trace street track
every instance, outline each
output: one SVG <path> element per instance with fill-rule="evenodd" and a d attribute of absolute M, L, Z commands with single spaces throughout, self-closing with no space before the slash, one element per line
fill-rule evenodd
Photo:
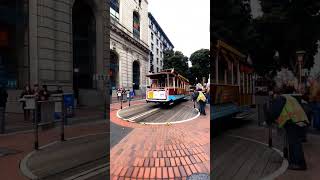
<path fill-rule="evenodd" d="M 152 104 L 148 103 L 140 105 L 131 106 L 118 111 L 118 115 L 121 119 L 132 122 L 137 123 L 172 123 L 182 121 L 196 117 L 198 115 L 198 111 L 192 107 L 186 105 L 187 101 L 183 101 L 179 103 L 177 103 L 172 105 L 162 106 L 158 104 Z"/>

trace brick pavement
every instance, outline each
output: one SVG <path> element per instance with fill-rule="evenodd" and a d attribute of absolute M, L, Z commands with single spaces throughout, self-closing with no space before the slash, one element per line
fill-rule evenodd
<path fill-rule="evenodd" d="M 119 108 L 119 104 L 112 104 L 110 113 L 111 121 L 115 123 L 123 126 L 135 128 L 115 146 L 111 149 L 110 156 L 111 165 L 110 169 L 111 179 L 176 179 L 174 178 L 185 179 L 192 174 L 197 173 L 209 173 L 210 167 L 210 124 L 209 115 L 205 116 L 201 116 L 195 120 L 179 124 L 169 125 L 143 125 L 127 122 L 120 119 L 116 116 L 116 113 Z M 138 105 L 146 102 L 140 101 L 138 102 L 134 102 L 133 105 Z M 186 104 L 193 107 L 193 103 L 187 102 Z M 209 105 L 205 111 L 209 112 Z"/>
<path fill-rule="evenodd" d="M 33 151 L 33 147 L 34 137 L 33 133 L 19 133 L 21 134 L 7 135 L 0 136 L 0 146 L 11 149 L 18 150 L 19 153 L 11 155 L 0 157 L 1 180 L 26 180 L 27 178 L 21 173 L 19 165 L 21 160 L 29 153 Z M 94 123 L 96 124 L 87 124 L 77 125 L 66 127 L 65 132 L 65 137 L 68 138 L 80 136 L 88 134 L 99 133 L 106 132 L 107 126 L 106 124 L 101 124 Z M 39 145 L 42 146 L 55 141 L 59 141 L 60 135 L 59 137 L 60 128 L 52 129 L 51 130 L 45 131 L 39 133 Z"/>

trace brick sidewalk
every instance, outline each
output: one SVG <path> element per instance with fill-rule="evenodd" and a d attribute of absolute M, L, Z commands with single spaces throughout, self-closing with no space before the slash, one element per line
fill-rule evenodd
<path fill-rule="evenodd" d="M 6 180 L 26 180 L 27 178 L 21 173 L 19 165 L 21 160 L 29 153 L 33 151 L 34 135 L 33 133 L 25 133 L 21 134 L 9 135 L 0 136 L 0 147 L 19 151 L 17 154 L 9 155 L 1 157 L 0 158 L 1 179 Z M 88 134 L 99 133 L 106 132 L 107 125 L 103 124 L 86 124 L 82 125 L 77 125 L 66 127 L 65 132 L 65 137 L 68 138 L 80 136 Z M 52 129 L 51 130 L 45 131 L 39 133 L 39 145 L 40 147 L 47 144 L 55 141 L 59 141 L 60 137 L 60 128 Z"/>
<path fill-rule="evenodd" d="M 173 178 L 185 179 L 189 176 L 195 173 L 205 173 L 209 174 L 210 166 L 210 124 L 209 115 L 205 116 L 201 116 L 197 119 L 184 123 L 166 126 L 166 125 L 158 126 L 160 125 L 143 125 L 126 122 L 120 119 L 116 115 L 116 113 L 119 108 L 119 104 L 110 105 L 112 110 L 110 116 L 112 122 L 123 126 L 135 128 L 112 149 L 110 153 L 111 161 L 110 173 L 112 179 L 123 179 L 127 178 L 138 179 L 154 179 L 158 178 L 167 179 L 175 179 Z M 134 105 L 146 103 L 142 101 L 140 102 L 134 102 Z M 189 106 L 193 107 L 193 103 L 187 102 Z M 209 112 L 209 105 L 205 111 Z"/>

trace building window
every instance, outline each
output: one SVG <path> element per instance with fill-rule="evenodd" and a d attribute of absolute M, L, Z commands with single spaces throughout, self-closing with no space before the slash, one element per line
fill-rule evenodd
<path fill-rule="evenodd" d="M 159 58 L 157 58 L 157 66 L 159 63 Z"/>
<path fill-rule="evenodd" d="M 151 39 L 153 40 L 154 39 L 154 35 L 151 31 Z"/>
<path fill-rule="evenodd" d="M 140 87 L 140 66 L 138 62 L 136 61 L 134 61 L 133 64 L 133 69 L 132 73 L 133 71 L 132 77 L 133 75 L 133 88 L 134 90 L 138 90 Z"/>
<path fill-rule="evenodd" d="M 157 46 L 159 45 L 159 39 L 156 40 Z"/>
<path fill-rule="evenodd" d="M 157 55 L 159 55 L 159 49 L 157 47 Z"/>
<path fill-rule="evenodd" d="M 154 44 L 152 42 L 151 44 L 151 50 L 153 51 L 154 48 Z"/>
<path fill-rule="evenodd" d="M 119 0 L 110 0 L 110 13 L 111 17 L 112 17 L 119 21 Z"/>
<path fill-rule="evenodd" d="M 134 11 L 133 14 L 133 36 L 137 38 L 140 38 L 140 18 L 138 12 Z"/>
<path fill-rule="evenodd" d="M 162 50 L 162 43 L 160 41 L 160 47 Z"/>
<path fill-rule="evenodd" d="M 159 68 L 157 66 L 157 72 L 159 72 Z"/>
<path fill-rule="evenodd" d="M 160 57 L 163 58 L 163 53 L 164 52 L 160 51 Z"/>

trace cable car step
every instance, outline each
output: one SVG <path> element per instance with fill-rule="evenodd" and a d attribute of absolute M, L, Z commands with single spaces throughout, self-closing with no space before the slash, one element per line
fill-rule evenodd
<path fill-rule="evenodd" d="M 250 117 L 255 113 L 252 112 L 243 112 L 238 114 L 234 117 L 232 118 L 236 119 L 244 119 Z"/>

